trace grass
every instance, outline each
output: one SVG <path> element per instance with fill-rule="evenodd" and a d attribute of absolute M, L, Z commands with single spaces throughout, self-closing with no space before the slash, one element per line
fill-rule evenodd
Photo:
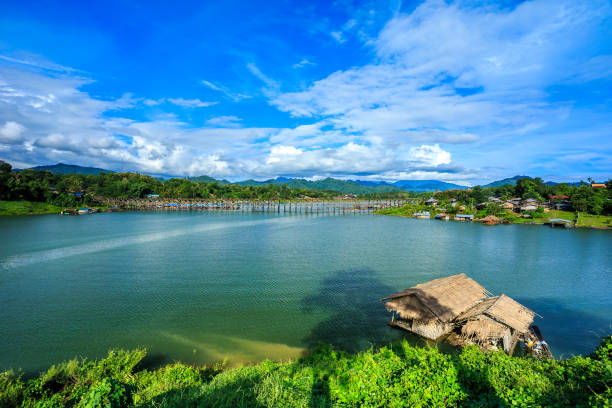
<path fill-rule="evenodd" d="M 560 361 L 539 360 L 528 357 L 510 357 L 501 352 L 484 353 L 474 346 L 453 354 L 443 354 L 435 348 L 417 348 L 404 343 L 356 354 L 339 352 L 328 346 L 319 346 L 308 356 L 293 362 L 280 363 L 268 361 L 255 365 L 226 370 L 221 367 L 193 367 L 177 363 L 154 369 L 143 369 L 144 350 L 126 351 L 111 351 L 105 359 L 98 361 L 74 360 L 54 366 L 37 377 L 25 380 L 12 372 L 0 373 L 0 407 L 275 407 L 505 407 L 510 406 L 533 407 L 610 407 L 612 395 L 612 336 L 604 339 L 596 351 L 589 357 L 575 357 Z"/>
<path fill-rule="evenodd" d="M 545 212 L 542 217 L 528 218 L 516 217 L 516 214 L 504 217 L 510 221 L 510 222 L 515 223 L 523 224 L 524 223 L 545 223 L 552 219 L 558 218 L 568 220 L 573 222 L 575 219 L 575 213 L 566 211 L 558 210 L 550 210 L 549 212 Z"/>
<path fill-rule="evenodd" d="M 437 213 L 436 208 L 423 205 L 414 205 L 408 204 L 401 207 L 395 207 L 379 210 L 375 212 L 375 214 L 386 215 L 391 215 L 405 217 L 412 217 L 414 212 L 421 212 L 428 211 L 433 216 Z"/>
<path fill-rule="evenodd" d="M 21 215 L 44 214 L 59 214 L 63 208 L 46 203 L 23 201 L 0 201 L 0 215 Z"/>
<path fill-rule="evenodd" d="M 605 229 L 612 229 L 612 216 L 599 215 L 595 215 L 581 212 L 578 217 L 577 227 L 585 227 Z"/>

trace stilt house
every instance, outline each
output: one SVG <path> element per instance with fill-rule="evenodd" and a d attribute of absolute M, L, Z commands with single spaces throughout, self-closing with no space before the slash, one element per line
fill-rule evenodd
<path fill-rule="evenodd" d="M 452 276 L 433 280 L 413 287 L 381 299 L 383 301 L 390 300 L 385 305 L 386 309 L 394 313 L 391 325 L 413 332 L 428 339 L 435 340 L 451 331 L 454 327 L 454 320 L 459 316 L 487 297 L 487 290 L 464 274 Z"/>
<path fill-rule="evenodd" d="M 453 342 L 457 344 L 477 344 L 485 350 L 502 346 L 504 351 L 511 355 L 519 341 L 534 339 L 530 329 L 535 313 L 504 294 L 492 297 L 486 289 L 463 273 L 426 282 L 381 299 L 387 302 L 384 307 L 393 314 L 390 325 L 414 333 L 431 340 L 437 340 L 452 332 Z"/>

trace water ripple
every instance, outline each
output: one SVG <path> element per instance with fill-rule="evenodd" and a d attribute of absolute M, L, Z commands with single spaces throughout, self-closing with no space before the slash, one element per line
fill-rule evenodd
<path fill-rule="evenodd" d="M 250 221 L 234 221 L 219 223 L 208 224 L 159 232 L 119 238 L 103 240 L 90 243 L 34 252 L 7 257 L 0 264 L 0 269 L 4 270 L 8 270 L 28 265 L 47 262 L 70 257 L 94 253 L 132 245 L 142 244 L 192 234 L 223 229 L 247 227 L 264 224 L 288 224 L 296 221 L 295 217 L 281 217 L 275 218 Z"/>

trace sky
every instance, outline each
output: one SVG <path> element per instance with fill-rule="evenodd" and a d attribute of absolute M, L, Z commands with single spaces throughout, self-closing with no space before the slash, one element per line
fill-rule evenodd
<path fill-rule="evenodd" d="M 197 1 L 63 2 L 2 0 L 0 19 L 0 158 L 19 168 L 59 162 L 160 175 L 191 176 L 205 175 L 232 180 L 290 177 L 377 180 L 435 179 L 469 185 L 517 175 L 538 176 L 551 181 L 604 180 L 612 177 L 612 1 L 433 1 L 415 2 L 385 1 L 241 1 L 225 2 Z"/>

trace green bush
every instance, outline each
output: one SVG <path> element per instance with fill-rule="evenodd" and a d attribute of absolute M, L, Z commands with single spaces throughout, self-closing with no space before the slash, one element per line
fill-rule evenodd
<path fill-rule="evenodd" d="M 538 360 L 526 356 L 510 357 L 502 352 L 483 353 L 477 347 L 469 347 L 455 353 L 445 354 L 434 348 L 421 348 L 410 346 L 405 342 L 356 354 L 343 353 L 324 345 L 315 348 L 308 356 L 294 362 L 282 363 L 267 361 L 257 365 L 224 370 L 219 367 L 193 367 L 178 363 L 151 370 L 142 368 L 140 364 L 146 353 L 142 350 L 109 352 L 106 358 L 96 362 L 74 360 L 54 366 L 36 378 L 24 380 L 11 371 L 0 373 L 0 407 L 114 407 L 137 406 L 174 407 L 478 407 L 609 407 L 612 396 L 612 336 L 610 336 L 588 357 L 575 357 L 560 361 Z"/>

